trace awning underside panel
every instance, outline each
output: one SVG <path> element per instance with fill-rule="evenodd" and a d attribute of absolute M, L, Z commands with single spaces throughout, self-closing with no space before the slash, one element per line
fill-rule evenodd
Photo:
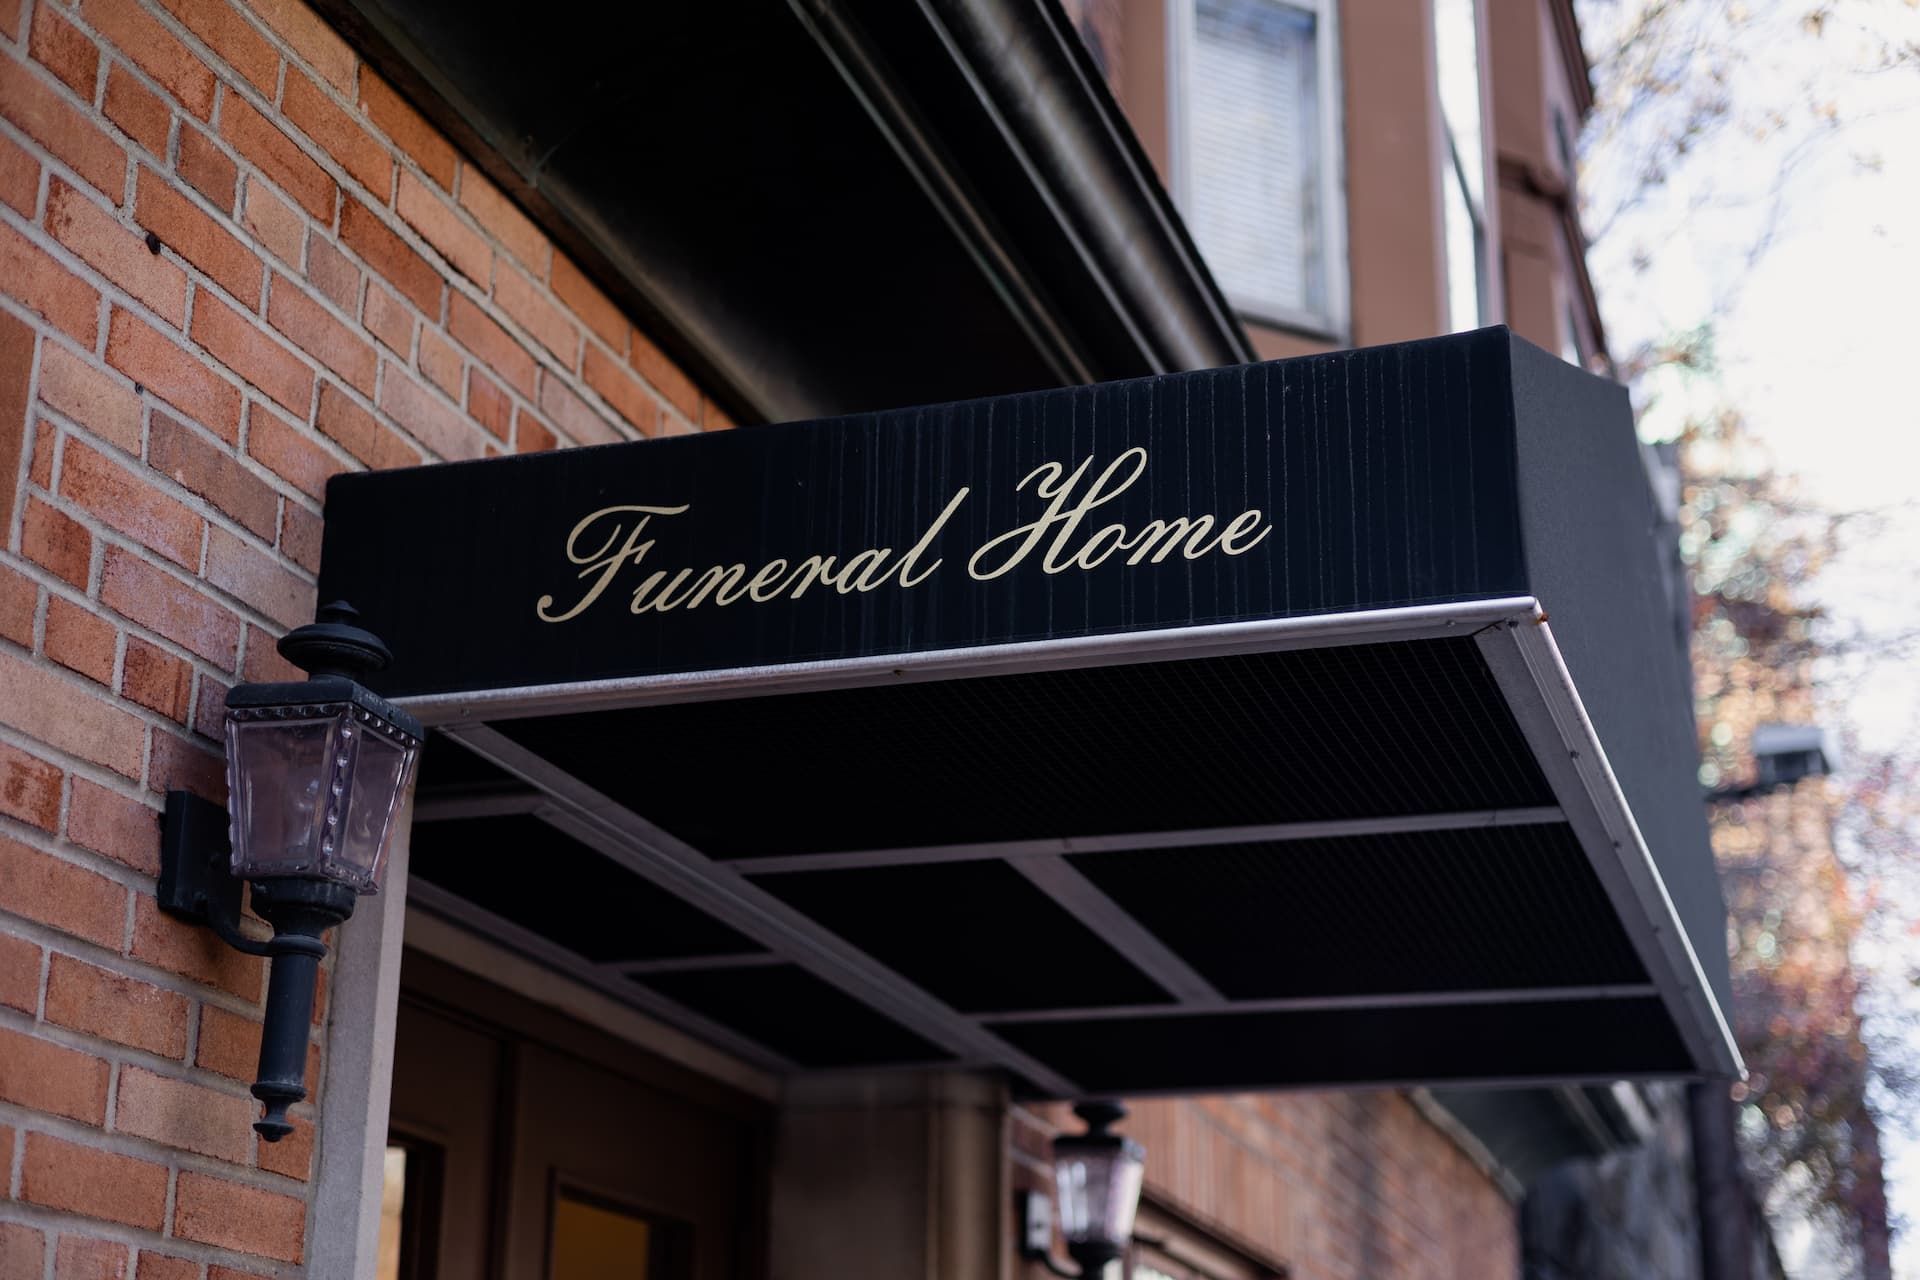
<path fill-rule="evenodd" d="M 1675 1074 L 1700 1069 L 1636 939 L 1483 650 L 1498 627 L 1478 633 L 881 683 L 507 720 L 458 728 L 429 749 L 411 867 L 420 901 L 781 1071 L 957 1064 L 1002 1068 L 1036 1094 Z"/>

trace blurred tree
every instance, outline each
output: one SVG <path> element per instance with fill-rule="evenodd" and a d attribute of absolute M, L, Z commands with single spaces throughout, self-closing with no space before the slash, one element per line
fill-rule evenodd
<path fill-rule="evenodd" d="M 1694 588 L 1693 639 L 1703 789 L 1722 792 L 1710 815 L 1729 908 L 1734 1030 L 1752 1074 L 1734 1093 L 1746 1169 L 1779 1234 L 1811 1227 L 1823 1236 L 1822 1271 L 1874 1280 L 1891 1275 L 1889 1221 L 1878 1132 L 1885 1111 L 1907 1107 L 1915 1091 L 1903 1063 L 1874 1061 L 1862 1019 L 1872 1009 L 1880 1044 L 1898 1002 L 1881 998 L 1863 977 L 1857 954 L 1889 931 L 1888 905 L 1916 897 L 1885 892 L 1892 879 L 1913 876 L 1915 758 L 1852 758 L 1841 776 L 1753 794 L 1752 730 L 1761 723 L 1825 724 L 1844 733 L 1843 699 L 1822 695 L 1909 651 L 1912 637 L 1844 633 L 1818 603 L 1821 574 L 1873 525 L 1871 516 L 1823 511 L 1776 469 L 1715 376 L 1715 321 L 1736 307 L 1747 273 L 1775 241 L 1791 208 L 1794 175 L 1816 158 L 1830 172 L 1837 151 L 1857 170 L 1874 171 L 1878 157 L 1849 151 L 1851 115 L 1873 98 L 1849 92 L 1851 84 L 1920 72 L 1920 4 L 1906 0 L 1579 0 L 1597 101 L 1582 142 L 1580 194 L 1620 378 L 1632 388 L 1651 435 L 1676 439 L 1682 475 L 1681 548 Z M 1717 272 L 1696 260 L 1711 251 Z"/>

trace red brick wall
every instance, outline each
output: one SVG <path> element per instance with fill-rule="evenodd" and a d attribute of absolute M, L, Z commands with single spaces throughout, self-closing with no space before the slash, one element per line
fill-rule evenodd
<path fill-rule="evenodd" d="M 220 799 L 224 784 L 213 738 L 231 682 L 288 675 L 272 641 L 312 613 L 323 481 L 337 471 L 724 426 L 724 418 L 545 237 L 297 0 L 0 0 L 0 1280 L 70 1274 L 187 1280 L 272 1271 L 303 1259 L 315 1116 L 304 1106 L 295 1138 L 261 1145 L 249 1129 L 263 981 L 261 965 L 156 912 L 159 795 L 181 785 Z M 315 1031 L 312 1073 L 324 1070 L 323 1038 Z"/>
<path fill-rule="evenodd" d="M 1134 1102 L 1123 1129 L 1147 1146 L 1147 1193 L 1220 1240 L 1270 1265 L 1285 1265 L 1294 1280 L 1503 1280 L 1520 1275 L 1520 1251 L 1516 1208 L 1459 1147 L 1398 1093 L 1298 1093 Z M 1015 1109 L 1011 1123 L 1015 1185 L 1048 1189 L 1050 1140 L 1058 1126 L 1079 1127 L 1065 1108 Z M 1043 1280 L 1044 1270 L 1029 1266 L 1019 1280 Z"/>

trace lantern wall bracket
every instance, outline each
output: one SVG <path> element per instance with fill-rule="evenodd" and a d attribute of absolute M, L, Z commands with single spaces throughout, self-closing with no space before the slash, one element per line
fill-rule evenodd
<path fill-rule="evenodd" d="M 228 945 L 248 955 L 265 956 L 272 954 L 266 941 L 247 936 L 241 929 L 243 882 L 231 874 L 227 809 L 184 790 L 170 790 L 166 795 L 163 813 L 157 898 L 160 909 L 184 921 L 209 927 Z"/>

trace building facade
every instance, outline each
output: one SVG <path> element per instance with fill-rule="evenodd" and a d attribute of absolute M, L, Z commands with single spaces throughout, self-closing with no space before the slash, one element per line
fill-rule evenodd
<path fill-rule="evenodd" d="M 1556 0 L 1090 1 L 1026 27 L 1085 42 L 1040 50 L 1090 104 L 977 145 L 1035 171 L 1033 208 L 1004 197 L 954 119 L 884 107 L 919 35 L 891 31 L 885 12 L 793 7 L 922 188 L 944 192 L 943 221 L 1010 316 L 984 326 L 929 250 L 924 281 L 890 293 L 904 259 L 806 205 L 883 198 L 821 147 L 794 163 L 777 96 L 749 114 L 668 110 L 675 97 L 769 73 L 780 49 L 650 42 L 681 77 L 651 99 L 581 72 L 582 120 L 549 105 L 566 84 L 529 75 L 480 101 L 447 34 L 414 7 L 271 0 L 18 0 L 0 12 L 0 1031 L 0 1278 L 584 1275 L 610 1249 L 647 1275 L 1043 1275 L 1015 1254 L 1013 1192 L 1043 1185 L 1063 1108 L 1012 1101 L 1005 1081 L 956 1072 L 869 1073 L 792 1083 L 477 926 L 515 910 L 510 823 L 473 884 L 444 839 L 396 851 L 393 888 L 341 930 L 315 1005 L 307 1102 L 288 1141 L 259 1141 L 248 1091 L 263 1018 L 264 965 L 157 909 L 161 797 L 178 788 L 224 802 L 220 718 L 235 682 L 298 678 L 273 642 L 314 613 L 325 483 L 332 474 L 727 429 L 742 423 L 1384 343 L 1497 323 L 1589 368 L 1607 360 L 1572 204 L 1572 144 L 1589 92 L 1570 5 Z M 1415 1089 L 1142 1100 L 1128 1128 L 1151 1152 L 1133 1276 L 1519 1276 L 1522 1197 L 1538 1169 L 1643 1140 L 1653 1129 L 1635 1088 L 1526 1089 L 1497 1103 Z M 1149 188 L 1140 224 L 1061 216 L 1048 138 L 1125 121 L 1083 150 Z M 502 6 L 473 17 L 534 66 L 603 32 Z M 429 751 L 442 819 L 505 823 L 513 816 L 460 809 L 461 758 Z M 568 170 L 532 142 L 585 135 L 587 113 L 623 143 Z M 742 166 L 775 173 L 795 203 L 758 206 L 721 182 Z M 954 39 L 977 38 L 1012 5 L 938 6 Z M 847 280 L 864 312 L 820 301 L 818 274 Z M 1141 274 L 1149 240 L 1189 273 Z M 756 294 L 716 265 L 724 260 L 766 278 Z M 1236 184 L 1253 167 L 1286 194 Z"/>

